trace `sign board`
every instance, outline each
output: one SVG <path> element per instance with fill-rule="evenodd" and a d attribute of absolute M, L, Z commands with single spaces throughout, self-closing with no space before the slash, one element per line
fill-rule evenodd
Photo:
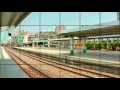
<path fill-rule="evenodd" d="M 18 35 L 17 40 L 18 43 L 21 43 L 23 40 L 23 36 L 22 35 Z"/>

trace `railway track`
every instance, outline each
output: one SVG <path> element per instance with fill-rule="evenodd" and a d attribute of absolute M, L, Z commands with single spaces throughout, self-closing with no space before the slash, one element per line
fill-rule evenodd
<path fill-rule="evenodd" d="M 20 59 L 20 57 L 15 55 L 15 54 L 11 52 L 7 49 L 6 49 L 8 53 L 13 59 L 22 69 L 30 78 L 50 78 L 50 77 L 41 72 L 35 68 L 25 62 L 24 60 Z"/>
<path fill-rule="evenodd" d="M 48 59 L 44 57 L 40 57 L 36 55 L 28 53 L 29 52 L 20 51 L 21 54 L 26 56 L 35 60 L 43 63 L 47 65 L 53 66 L 53 67 L 57 68 L 70 72 L 84 77 L 91 78 L 118 78 L 119 76 L 107 74 L 102 72 L 95 71 L 82 68 L 71 65 L 67 65 L 63 63 L 55 61 L 51 60 L 53 59 Z M 13 50 L 16 51 L 17 53 L 17 50 Z"/>
<path fill-rule="evenodd" d="M 78 76 L 79 74 L 79 77 L 87 78 L 85 77 L 89 78 L 87 77 L 91 78 L 87 75 L 84 75 L 73 71 L 62 68 L 55 66 L 51 64 L 45 63 L 40 64 L 48 67 L 48 65 L 53 67 L 58 69 L 56 70 L 58 74 L 59 72 L 58 68 L 59 69 L 63 70 L 63 72 L 67 71 L 67 73 L 68 73 L 71 74 L 69 73 L 75 74 L 75 78 L 77 73 Z M 29 64 L 31 63 L 28 64 L 35 68 L 37 69 L 37 64 L 31 64 L 33 63 Z M 10 53 L 15 54 L 16 52 L 12 50 L 8 49 L 7 49 Z M 54 74 L 52 76 L 56 78 L 58 78 L 59 76 L 56 77 Z M 35 60 L 36 59 L 32 60 L 35 61 Z M 47 68 L 48 70 L 50 69 L 48 68 Z M 48 76 L 50 76 L 49 73 Z M 21 57 L 23 57 L 22 55 Z M 28 57 L 27 59 L 29 59 Z M 29 63 L 25 63 L 27 64 Z M 17 56 L 17 55 L 16 54 L 16 56 Z M 37 59 L 37 61 L 38 61 L 38 60 Z M 29 62 L 30 62 L 30 61 L 29 60 Z M 40 62 L 40 61 L 39 60 L 39 62 Z M 39 65 L 39 64 L 38 63 L 38 65 Z"/>
<path fill-rule="evenodd" d="M 103 77 L 106 77 L 106 78 L 119 78 L 119 76 L 118 75 L 112 75 L 107 73 L 104 73 L 104 72 L 99 72 L 94 70 L 89 70 L 84 68 L 78 67 L 77 66 L 69 65 L 57 61 L 54 61 L 49 59 L 37 56 L 29 53 L 25 53 L 23 52 L 23 54 L 34 59 L 41 61 L 41 62 L 45 62 L 47 65 L 49 62 L 50 64 L 54 64 L 54 67 L 55 65 L 59 65 L 60 68 L 66 68 L 66 67 L 72 69 L 74 72 L 75 70 L 79 70 L 79 72 L 82 72 L 82 74 L 89 75 L 91 78 L 97 78 L 97 77 L 100 77 L 103 78 Z M 45 61 L 41 61 L 41 60 L 45 60 Z M 39 58 L 41 58 L 39 59 Z M 40 59 L 42 59 L 40 60 Z M 47 62 L 46 62 L 47 61 Z"/>
<path fill-rule="evenodd" d="M 54 63 L 54 65 L 60 65 L 60 67 L 65 68 L 67 67 L 73 69 L 75 71 L 75 70 L 78 70 L 83 73 L 82 74 L 89 75 L 91 78 L 97 78 L 97 77 L 101 77 L 101 78 L 119 78 L 119 76 L 118 75 L 108 74 L 109 73 L 99 72 L 94 70 L 85 69 L 85 68 L 77 67 L 72 65 L 68 65 L 60 62 L 62 62 L 54 61 L 55 60 L 47 59 L 47 58 L 39 57 L 40 56 L 34 55 L 34 54 L 31 54 L 27 52 L 21 51 L 21 54 L 24 54 L 24 55 L 28 56 L 34 59 L 41 61 L 41 60 L 45 60 L 43 62 L 45 62 L 48 61 L 48 62 L 53 64 Z M 39 58 L 41 58 L 39 59 Z M 40 60 L 40 59 L 42 59 Z"/>

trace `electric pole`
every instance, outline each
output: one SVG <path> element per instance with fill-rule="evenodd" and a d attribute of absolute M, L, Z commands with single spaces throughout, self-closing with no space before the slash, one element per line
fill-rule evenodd
<path fill-rule="evenodd" d="M 120 12 L 117 12 L 117 20 L 120 20 Z"/>

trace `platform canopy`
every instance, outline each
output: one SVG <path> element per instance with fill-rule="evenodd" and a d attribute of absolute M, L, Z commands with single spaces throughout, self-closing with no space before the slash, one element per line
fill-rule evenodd
<path fill-rule="evenodd" d="M 61 32 L 60 36 L 61 35 L 62 35 L 66 37 L 74 37 L 75 36 L 80 38 L 83 37 L 98 36 L 103 35 L 107 35 L 120 34 L 120 21 L 113 21 L 115 22 L 104 23 L 100 25 L 95 25 L 81 26 L 80 28 L 76 28 L 69 30 L 68 30 L 65 32 Z"/>
<path fill-rule="evenodd" d="M 37 40 L 39 41 L 34 41 L 37 42 L 48 42 L 48 40 Z"/>
<path fill-rule="evenodd" d="M 0 12 L 0 30 L 2 31 L 1 27 L 9 27 L 10 28 L 12 26 L 17 27 L 28 15 L 32 12 Z"/>

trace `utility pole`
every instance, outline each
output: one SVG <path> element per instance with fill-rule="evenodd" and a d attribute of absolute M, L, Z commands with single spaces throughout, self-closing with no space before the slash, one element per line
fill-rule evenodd
<path fill-rule="evenodd" d="M 1 25 L 0 27 L 0 48 L 1 46 Z"/>
<path fill-rule="evenodd" d="M 120 12 L 117 12 L 117 20 L 120 20 Z"/>
<path fill-rule="evenodd" d="M 0 49 L 1 47 L 1 25 L 0 27 Z M 1 52 L 0 51 L 0 53 L 1 53 Z"/>

